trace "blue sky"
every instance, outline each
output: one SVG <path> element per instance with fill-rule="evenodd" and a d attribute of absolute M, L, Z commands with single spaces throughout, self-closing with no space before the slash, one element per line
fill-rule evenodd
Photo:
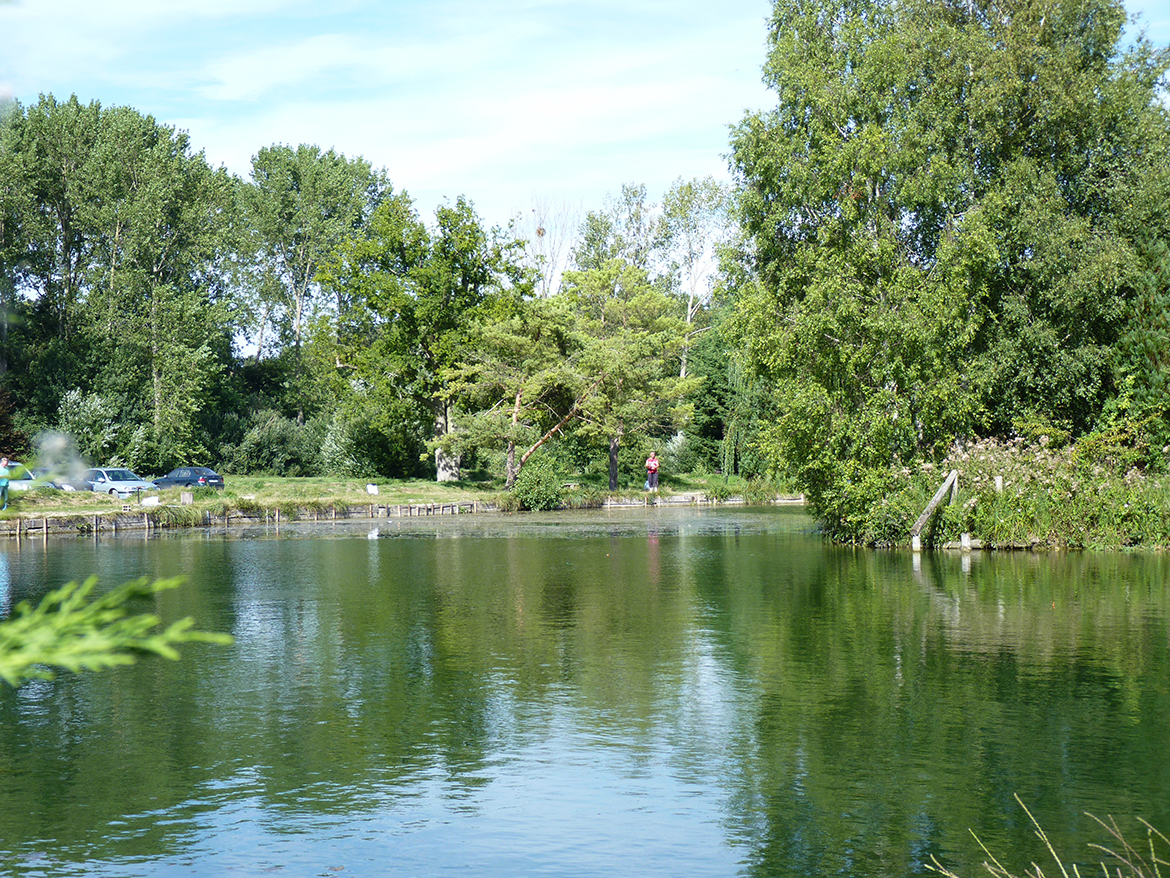
<path fill-rule="evenodd" d="M 748 110 L 769 106 L 772 98 L 760 83 L 769 0 L 458 0 L 291 2 L 284 0 L 209 0 L 187 5 L 146 0 L 0 0 L 0 89 L 29 104 L 42 92 L 133 107 L 186 131 L 211 162 L 246 177 L 253 153 L 272 143 L 311 143 L 365 159 L 387 171 L 396 188 L 407 190 L 426 214 L 441 200 L 467 195 L 487 222 L 501 224 L 540 201 L 595 209 L 624 183 L 645 183 L 656 197 L 677 177 L 726 176 L 727 128 Z M 1170 44 L 1170 0 L 1143 0 L 1126 8 L 1141 13 L 1155 43 Z"/>

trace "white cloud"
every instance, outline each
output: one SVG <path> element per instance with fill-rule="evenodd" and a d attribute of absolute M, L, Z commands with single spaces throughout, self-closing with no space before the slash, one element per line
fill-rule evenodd
<path fill-rule="evenodd" d="M 190 132 L 192 143 L 214 163 L 246 176 L 253 153 L 270 143 L 310 143 L 367 158 L 428 207 L 441 198 L 465 193 L 501 222 L 507 209 L 535 194 L 584 198 L 592 206 L 624 182 L 641 181 L 652 187 L 721 168 L 727 128 L 746 108 L 769 101 L 758 81 L 768 0 L 727 0 L 718 9 L 698 0 L 631 4 L 606 0 L 433 0 L 429 3 L 342 1 L 326 7 L 264 0 L 213 0 L 189 11 L 142 0 L 119 0 L 97 5 L 69 0 L 25 0 L 25 6 L 0 8 L 0 32 L 12 33 L 20 45 L 17 75 L 0 73 L 26 103 L 42 91 L 133 106 Z M 52 54 L 32 52 L 31 46 L 53 46 Z"/>

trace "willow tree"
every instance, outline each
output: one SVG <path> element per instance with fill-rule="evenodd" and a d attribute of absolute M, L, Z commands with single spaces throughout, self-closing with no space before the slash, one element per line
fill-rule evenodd
<path fill-rule="evenodd" d="M 732 133 L 732 163 L 742 189 L 742 212 L 750 238 L 756 278 L 739 292 L 737 334 L 752 366 L 772 380 L 783 416 L 769 443 L 774 462 L 791 466 L 830 524 L 841 510 L 833 504 L 859 483 L 858 472 L 932 455 L 960 434 L 1007 432 L 1022 417 L 1057 423 L 1074 432 L 1090 429 L 1115 388 L 1112 354 L 1151 250 L 1138 239 L 1167 237 L 1164 208 L 1170 189 L 1167 112 L 1159 97 L 1168 56 L 1142 39 L 1121 51 L 1125 12 L 1116 0 L 827 0 L 782 0 L 773 7 L 765 79 L 778 96 L 775 109 L 748 115 Z"/>

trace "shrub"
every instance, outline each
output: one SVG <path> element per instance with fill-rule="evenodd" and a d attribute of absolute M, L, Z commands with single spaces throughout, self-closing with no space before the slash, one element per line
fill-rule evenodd
<path fill-rule="evenodd" d="M 558 509 L 561 504 L 561 479 L 559 471 L 552 460 L 544 456 L 531 458 L 521 471 L 514 484 L 511 493 L 521 509 L 535 511 Z"/>
<path fill-rule="evenodd" d="M 744 481 L 740 490 L 745 504 L 754 505 L 763 505 L 770 504 L 776 497 L 779 492 L 775 484 L 770 479 L 752 478 Z"/>
<path fill-rule="evenodd" d="M 318 418 L 301 424 L 274 411 L 265 411 L 258 414 L 239 445 L 231 449 L 224 466 L 226 473 L 263 473 L 282 476 L 318 475 L 321 468 L 321 450 L 328 423 Z"/>

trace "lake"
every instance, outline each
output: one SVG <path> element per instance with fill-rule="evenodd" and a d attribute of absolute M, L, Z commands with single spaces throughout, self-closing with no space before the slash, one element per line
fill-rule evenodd
<path fill-rule="evenodd" d="M 1109 816 L 1144 845 L 1139 816 L 1170 835 L 1170 557 L 1156 554 L 925 553 L 859 550 L 827 545 L 800 509 L 658 509 L 506 516 L 485 515 L 23 541 L 0 546 L 0 611 L 94 572 L 108 588 L 139 576 L 187 575 L 187 584 L 143 604 L 169 620 L 194 615 L 200 628 L 233 633 L 234 646 L 187 645 L 179 662 L 147 658 L 131 668 L 0 689 L 0 873 L 16 876 L 575 876 L 923 876 L 931 856 L 963 875 L 984 875 L 978 838 L 1018 875 L 1034 860 L 1058 875 L 1015 795 L 1035 814 L 1068 867 L 1100 862 L 1088 845 L 1109 840 L 1086 813 Z"/>

